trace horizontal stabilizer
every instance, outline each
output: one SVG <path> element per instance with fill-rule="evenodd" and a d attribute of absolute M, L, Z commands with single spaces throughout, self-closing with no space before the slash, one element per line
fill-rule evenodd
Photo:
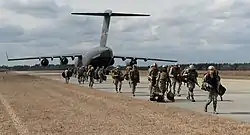
<path fill-rule="evenodd" d="M 151 16 L 147 14 L 139 14 L 125 13 L 112 13 L 111 16 Z"/>
<path fill-rule="evenodd" d="M 111 13 L 70 13 L 73 15 L 82 15 L 97 16 L 149 16 L 151 15 L 145 14 L 139 14 L 125 13 L 115 13 L 109 12 Z"/>

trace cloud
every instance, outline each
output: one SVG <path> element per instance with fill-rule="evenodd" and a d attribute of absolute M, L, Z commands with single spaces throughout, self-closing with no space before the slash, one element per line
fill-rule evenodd
<path fill-rule="evenodd" d="M 55 1 L 51 0 L 7 0 L 9 1 L 5 0 L 7 1 L 3 4 L 3 8 L 4 7 L 19 14 L 26 14 L 30 15 L 34 17 L 43 18 L 57 18 L 62 14 L 72 10 L 70 7 L 66 6 L 59 6 Z"/>
<path fill-rule="evenodd" d="M 0 10 L 7 14 L 0 19 L 0 47 L 1 53 L 8 51 L 12 57 L 37 55 L 56 54 L 64 53 L 70 51 L 67 53 L 77 52 L 91 48 L 99 43 L 101 30 L 102 18 L 99 17 L 73 16 L 69 14 L 74 11 L 84 12 L 82 11 L 99 12 L 105 9 L 110 8 L 118 12 L 148 12 L 152 13 L 152 17 L 132 18 L 112 18 L 108 40 L 108 45 L 114 50 L 115 54 L 129 55 L 134 56 L 143 56 L 161 58 L 171 58 L 178 59 L 181 63 L 214 61 L 217 62 L 236 62 L 234 61 L 244 62 L 248 61 L 249 54 L 244 52 L 250 51 L 249 45 L 250 41 L 248 37 L 250 33 L 250 29 L 248 1 L 244 0 L 214 0 L 210 1 L 200 0 L 180 1 L 160 0 L 156 2 L 151 0 L 143 0 L 144 7 L 140 1 L 133 1 L 133 5 L 129 4 L 133 0 L 128 0 L 125 2 L 114 2 L 114 0 L 110 0 L 103 2 L 99 1 L 97 6 L 95 1 L 77 0 L 68 1 L 44 0 L 4 0 L 0 5 Z M 0 63 L 8 63 L 0 57 Z"/>

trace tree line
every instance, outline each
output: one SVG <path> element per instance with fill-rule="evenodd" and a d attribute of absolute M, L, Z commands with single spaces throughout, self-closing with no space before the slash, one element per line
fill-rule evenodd
<path fill-rule="evenodd" d="M 194 63 L 193 65 L 195 66 L 197 70 L 206 70 L 208 66 L 212 65 L 216 67 L 219 70 L 250 70 L 250 63 L 233 63 L 235 64 L 227 63 Z M 9 66 L 4 66 L 6 65 L 0 66 L 1 69 L 16 70 L 20 71 L 35 70 L 62 70 L 68 67 L 70 68 L 75 66 L 73 65 L 59 65 L 61 64 L 55 65 L 51 64 L 45 67 L 40 66 L 40 64 L 38 64 L 31 66 L 27 65 L 23 65 Z M 191 64 L 180 64 L 181 68 L 183 69 L 189 66 Z M 141 70 L 146 70 L 150 67 L 145 66 L 137 67 Z M 121 68 L 125 68 L 125 66 L 121 66 Z"/>

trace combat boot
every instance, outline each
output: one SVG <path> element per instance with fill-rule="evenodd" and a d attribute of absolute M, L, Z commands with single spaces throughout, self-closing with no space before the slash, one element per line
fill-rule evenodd
<path fill-rule="evenodd" d="M 192 100 L 190 101 L 195 102 L 195 100 L 193 96 L 191 96 Z"/>
<path fill-rule="evenodd" d="M 212 107 L 214 108 L 213 113 L 214 114 L 218 114 L 216 110 L 216 105 Z"/>
<path fill-rule="evenodd" d="M 132 90 L 132 95 L 135 96 L 135 90 Z"/>
<path fill-rule="evenodd" d="M 207 109 L 208 105 L 205 105 L 204 112 L 207 112 Z"/>

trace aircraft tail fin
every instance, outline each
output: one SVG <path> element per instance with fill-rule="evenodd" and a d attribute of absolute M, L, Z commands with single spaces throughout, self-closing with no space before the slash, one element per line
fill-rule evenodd
<path fill-rule="evenodd" d="M 107 43 L 108 32 L 109 30 L 110 20 L 112 16 L 123 16 L 127 17 L 132 16 L 151 16 L 147 14 L 142 14 L 126 13 L 112 13 L 112 10 L 107 10 L 103 13 L 70 13 L 73 15 L 80 15 L 95 16 L 103 16 L 104 18 L 103 23 L 102 30 L 101 34 L 100 47 L 105 47 Z"/>

